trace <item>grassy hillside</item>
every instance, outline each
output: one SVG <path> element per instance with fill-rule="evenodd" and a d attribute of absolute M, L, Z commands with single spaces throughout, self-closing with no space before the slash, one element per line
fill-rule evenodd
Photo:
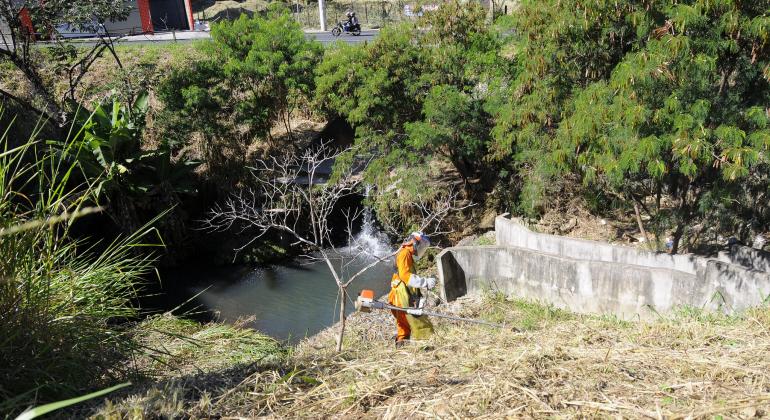
<path fill-rule="evenodd" d="M 230 17 L 237 17 L 241 11 L 251 13 L 262 11 L 267 7 L 267 1 L 259 0 L 248 0 L 244 1 L 226 0 L 222 1 L 206 0 L 192 1 L 193 13 L 201 17 L 205 16 L 206 18 L 215 20 Z"/>
<path fill-rule="evenodd" d="M 96 60 L 77 91 L 77 97 L 85 104 L 89 106 L 113 92 L 122 95 L 153 87 L 175 67 L 186 65 L 202 55 L 196 47 L 198 42 L 142 45 L 128 44 L 120 44 L 115 48 L 123 68 L 116 64 L 115 60 L 110 54 L 104 54 Z M 32 52 L 43 64 L 42 69 L 45 83 L 52 87 L 52 91 L 56 97 L 62 96 L 69 86 L 66 74 L 56 67 L 50 49 L 38 49 Z M 0 68 L 0 88 L 27 100 L 32 100 L 30 87 L 21 75 L 20 71 L 5 61 Z"/>
<path fill-rule="evenodd" d="M 223 370 L 220 381 L 152 385 L 121 401 L 113 401 L 102 407 L 102 415 L 159 412 L 175 416 L 259 416 L 318 418 L 333 416 L 375 418 L 448 418 L 521 416 L 662 418 L 709 417 L 720 415 L 745 418 L 770 414 L 770 308 L 757 309 L 738 317 L 707 314 L 687 308 L 670 317 L 649 323 L 624 322 L 610 317 L 583 316 L 529 302 L 492 295 L 480 300 L 469 300 L 440 310 L 506 323 L 510 328 L 500 329 L 438 321 L 434 338 L 399 349 L 392 347 L 390 314 L 354 314 L 343 353 L 335 355 L 331 331 L 302 343 L 279 369 Z M 177 397 L 159 408 L 157 394 L 171 391 Z"/>

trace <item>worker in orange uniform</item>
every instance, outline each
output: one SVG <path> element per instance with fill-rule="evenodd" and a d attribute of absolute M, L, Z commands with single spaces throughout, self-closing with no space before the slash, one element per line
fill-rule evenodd
<path fill-rule="evenodd" d="M 413 232 L 402 245 L 396 256 L 391 284 L 391 290 L 388 296 L 388 304 L 404 308 L 421 308 L 424 302 L 420 289 L 424 288 L 431 289 L 436 285 L 436 278 L 420 277 L 415 272 L 414 261 L 422 257 L 430 246 L 430 241 L 428 237 L 420 232 Z M 424 339 L 430 336 L 434 328 L 426 316 L 414 316 L 401 311 L 391 311 L 395 317 L 397 326 L 396 347 L 402 346 L 407 339 Z"/>

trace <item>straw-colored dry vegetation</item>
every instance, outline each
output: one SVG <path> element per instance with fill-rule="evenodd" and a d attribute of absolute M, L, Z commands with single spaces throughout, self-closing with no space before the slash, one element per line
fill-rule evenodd
<path fill-rule="evenodd" d="M 762 308 L 734 317 L 704 313 L 698 310 L 684 309 L 672 316 L 647 323 L 626 322 L 607 317 L 583 316 L 525 301 L 490 296 L 482 300 L 471 300 L 438 308 L 445 311 L 507 323 L 511 328 L 499 329 L 437 321 L 437 334 L 430 340 L 395 350 L 390 339 L 392 332 L 388 314 L 357 314 L 350 318 L 351 328 L 343 353 L 335 354 L 332 330 L 300 344 L 281 369 L 240 367 L 214 379 L 168 383 L 138 391 L 126 401 L 103 405 L 100 417 L 117 418 L 119 413 L 163 413 L 170 416 L 213 417 L 252 417 L 256 416 L 317 418 L 330 417 L 404 418 L 419 417 L 457 418 L 478 417 L 602 417 L 703 418 L 721 415 L 732 418 L 750 418 L 770 415 L 770 308 Z M 166 406 L 159 407 L 159 395 L 163 395 Z"/>
<path fill-rule="evenodd" d="M 82 84 L 78 86 L 77 95 L 83 104 L 90 105 L 93 101 L 98 101 L 113 90 L 118 94 L 124 95 L 153 86 L 175 66 L 183 65 L 199 57 L 201 53 L 195 48 L 201 42 L 157 44 L 146 45 L 120 44 L 115 48 L 123 68 L 118 67 L 112 55 L 104 54 L 96 60 L 88 73 L 84 76 Z M 66 74 L 58 73 L 59 69 L 50 50 L 40 49 L 32 52 L 41 63 L 41 70 L 46 84 L 51 86 L 52 92 L 59 98 L 69 86 Z M 3 61 L 0 74 L 0 87 L 17 96 L 31 101 L 33 93 L 20 71 L 7 62 Z M 80 53 L 86 53 L 85 49 Z"/>

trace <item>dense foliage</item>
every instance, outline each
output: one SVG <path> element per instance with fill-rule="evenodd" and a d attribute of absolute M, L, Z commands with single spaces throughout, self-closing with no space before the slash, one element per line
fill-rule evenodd
<path fill-rule="evenodd" d="M 292 135 L 290 121 L 292 113 L 314 88 L 313 70 L 320 56 L 320 44 L 306 39 L 300 27 L 286 10 L 279 7 L 272 7 L 266 15 L 249 18 L 245 15 L 233 22 L 224 22 L 212 27 L 212 42 L 202 45 L 207 59 L 177 69 L 159 86 L 158 93 L 167 108 L 160 119 L 167 129 L 164 133 L 177 148 L 189 143 L 194 134 L 202 137 L 203 155 L 211 166 L 226 166 L 230 163 L 243 164 L 247 148 L 257 139 L 272 139 L 271 128 L 279 124 L 284 126 L 291 141 Z"/>
<path fill-rule="evenodd" d="M 482 166 L 480 160 L 486 153 L 490 135 L 491 119 L 484 106 L 490 91 L 489 87 L 497 83 L 499 76 L 506 77 L 508 62 L 501 59 L 499 52 L 502 45 L 500 35 L 485 23 L 483 10 L 479 5 L 450 2 L 415 24 L 407 24 L 386 28 L 373 43 L 363 48 L 339 44 L 328 50 L 317 72 L 316 102 L 329 113 L 341 115 L 355 126 L 359 145 L 380 156 L 372 167 L 371 175 L 383 174 L 382 167 L 406 162 L 417 164 L 427 162 L 433 154 L 445 156 L 463 178 L 479 176 Z M 427 31 L 420 31 L 417 27 L 429 27 Z"/>
<path fill-rule="evenodd" d="M 329 50 L 318 69 L 316 98 L 327 112 L 343 116 L 355 126 L 359 146 L 375 155 L 370 177 L 392 183 L 392 171 L 410 169 L 439 158 L 450 162 L 462 179 L 491 179 L 504 207 L 533 217 L 549 208 L 552 195 L 565 193 L 589 195 L 596 211 L 637 209 L 639 221 L 661 242 L 670 235 L 672 251 L 677 252 L 684 237 L 689 248 L 700 242 L 716 242 L 719 235 L 736 235 L 745 242 L 765 228 L 770 216 L 768 202 L 768 164 L 770 108 L 770 2 L 752 2 L 691 0 L 683 2 L 621 1 L 524 1 L 512 16 L 501 18 L 494 27 L 487 26 L 480 8 L 449 2 L 417 23 L 423 32 L 406 25 L 389 28 L 374 42 L 362 48 L 340 45 Z"/>
<path fill-rule="evenodd" d="M 524 202 L 531 210 L 547 199 L 548 190 L 566 173 L 578 174 L 587 188 L 629 204 L 635 202 L 649 216 L 652 230 L 660 236 L 670 231 L 675 253 L 686 230 L 694 241 L 703 236 L 715 236 L 721 232 L 738 235 L 745 240 L 767 220 L 768 172 L 770 82 L 770 2 L 693 1 L 673 3 L 659 2 L 524 2 L 513 23 L 518 35 L 512 45 L 521 71 L 508 92 L 508 102 L 497 115 L 496 149 L 519 158 L 530 188 Z"/>

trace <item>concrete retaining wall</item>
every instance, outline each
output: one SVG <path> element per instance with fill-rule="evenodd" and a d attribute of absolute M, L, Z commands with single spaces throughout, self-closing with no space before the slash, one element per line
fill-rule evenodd
<path fill-rule="evenodd" d="M 706 266 L 707 259 L 687 254 L 676 255 L 640 250 L 635 248 L 612 245 L 607 243 L 545 234 L 534 232 L 518 222 L 503 215 L 495 219 L 496 244 L 528 249 L 553 255 L 564 256 L 584 260 L 610 262 L 681 271 L 686 273 L 693 274 Z"/>
<path fill-rule="evenodd" d="M 719 252 L 719 260 L 731 264 L 736 264 L 746 268 L 758 270 L 759 271 L 770 272 L 770 253 L 764 251 L 749 247 L 735 244 L 730 247 L 729 252 Z"/>
<path fill-rule="evenodd" d="M 497 224 L 498 245 L 482 247 L 456 247 L 445 250 L 437 258 L 442 299 L 449 301 L 466 294 L 478 294 L 486 290 L 497 290 L 507 294 L 545 302 L 577 312 L 608 313 L 626 319 L 651 317 L 656 313 L 664 313 L 678 306 L 686 305 L 729 312 L 738 311 L 761 304 L 770 296 L 770 274 L 734 264 L 688 255 L 674 256 L 643 251 L 596 242 L 580 240 L 536 233 L 509 219 L 498 217 Z"/>

